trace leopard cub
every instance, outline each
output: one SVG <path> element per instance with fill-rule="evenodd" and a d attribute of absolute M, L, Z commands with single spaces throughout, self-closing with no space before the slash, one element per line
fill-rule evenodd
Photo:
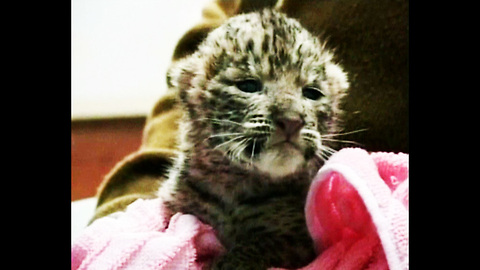
<path fill-rule="evenodd" d="M 341 67 L 332 60 L 333 56 L 319 39 L 311 34 L 296 21 L 276 11 L 268 10 L 239 15 L 231 18 L 208 35 L 195 53 L 173 64 L 168 71 L 167 80 L 169 87 L 178 91 L 184 113 L 180 128 L 180 151 L 168 178 L 159 190 L 159 196 L 164 200 L 171 211 L 194 215 L 214 228 L 227 252 L 212 263 L 212 269 L 266 269 L 270 267 L 298 268 L 306 265 L 315 258 L 314 247 L 306 226 L 304 211 L 305 201 L 310 182 L 332 149 L 322 137 L 335 132 L 340 112 L 339 104 L 348 87 L 347 78 Z"/>

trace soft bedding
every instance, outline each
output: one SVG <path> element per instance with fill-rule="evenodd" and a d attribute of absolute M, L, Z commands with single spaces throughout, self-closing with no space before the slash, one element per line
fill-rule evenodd
<path fill-rule="evenodd" d="M 346 148 L 333 155 L 320 170 L 311 185 L 305 209 L 308 227 L 318 253 L 318 258 L 302 269 L 408 269 L 408 155 L 378 152 L 370 153 L 358 148 Z M 72 245 L 72 269 L 201 269 L 223 252 L 223 248 L 215 236 L 214 230 L 209 226 L 200 222 L 195 216 L 178 213 L 171 217 L 159 198 L 154 199 L 138 199 L 124 210 L 98 219 L 85 229 Z"/>

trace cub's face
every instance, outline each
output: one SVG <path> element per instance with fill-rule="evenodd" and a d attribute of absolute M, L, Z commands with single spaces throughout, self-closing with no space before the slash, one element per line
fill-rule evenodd
<path fill-rule="evenodd" d="M 339 112 L 338 105 L 348 86 L 346 75 L 339 66 L 332 62 L 332 56 L 320 41 L 309 33 L 296 21 L 276 12 L 264 11 L 260 13 L 251 13 L 231 18 L 223 25 L 211 32 L 195 54 L 174 64 L 169 71 L 167 78 L 170 88 L 177 88 L 186 112 L 186 125 L 184 125 L 184 150 L 197 146 L 207 151 L 215 151 L 222 154 L 233 162 L 251 169 L 255 168 L 276 177 L 285 176 L 303 168 L 312 160 L 324 157 L 330 148 L 322 142 L 322 135 L 330 133 L 335 129 L 336 119 Z"/>

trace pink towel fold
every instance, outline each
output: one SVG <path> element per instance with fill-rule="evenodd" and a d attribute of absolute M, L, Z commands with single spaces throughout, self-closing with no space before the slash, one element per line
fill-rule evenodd
<path fill-rule="evenodd" d="M 71 251 L 71 269 L 96 269 L 101 270 L 112 269 L 175 269 L 200 270 L 204 264 L 209 262 L 223 251 L 223 247 L 217 239 L 211 227 L 202 223 L 194 216 L 177 213 L 168 220 L 169 213 L 162 203 L 160 199 L 146 200 L 139 199 L 127 207 L 126 211 L 117 213 L 97 220 L 85 229 L 79 237 L 75 239 Z"/>
<path fill-rule="evenodd" d="M 336 153 L 326 162 L 313 181 L 307 199 L 306 209 L 307 224 L 319 255 L 313 262 L 300 270 L 325 269 L 408 269 L 408 154 L 378 153 L 369 154 L 364 150 L 356 148 L 347 148 Z M 72 245 L 72 269 L 199 269 L 224 251 L 210 226 L 203 224 L 194 216 L 177 213 L 168 220 L 169 214 L 159 199 L 138 200 L 130 205 L 126 210 L 97 220 L 84 230 Z"/>
<path fill-rule="evenodd" d="M 307 224 L 319 254 L 316 260 L 301 270 L 314 269 L 408 269 L 408 155 L 402 153 L 398 154 L 377 152 L 369 155 L 366 151 L 356 148 L 343 149 L 332 156 L 320 170 L 311 185 L 307 199 L 306 209 Z"/>

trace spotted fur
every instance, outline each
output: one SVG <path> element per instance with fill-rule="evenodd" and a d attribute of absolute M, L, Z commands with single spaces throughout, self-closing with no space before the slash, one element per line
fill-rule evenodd
<path fill-rule="evenodd" d="M 312 243 L 305 224 L 304 209 L 305 197 L 311 180 L 332 147 L 322 141 L 322 136 L 336 131 L 340 102 L 348 86 L 346 75 L 332 59 L 333 55 L 325 48 L 325 44 L 305 30 L 298 22 L 272 10 L 234 16 L 210 33 L 194 54 L 173 64 L 167 75 L 168 86 L 178 90 L 185 116 L 181 123 L 180 154 L 167 180 L 158 192 L 172 211 L 192 214 L 214 227 L 227 252 L 213 264 L 213 269 L 264 269 L 271 267 L 297 268 L 308 264 L 315 256 Z M 246 81 L 254 81 L 245 92 L 239 84 Z"/>

